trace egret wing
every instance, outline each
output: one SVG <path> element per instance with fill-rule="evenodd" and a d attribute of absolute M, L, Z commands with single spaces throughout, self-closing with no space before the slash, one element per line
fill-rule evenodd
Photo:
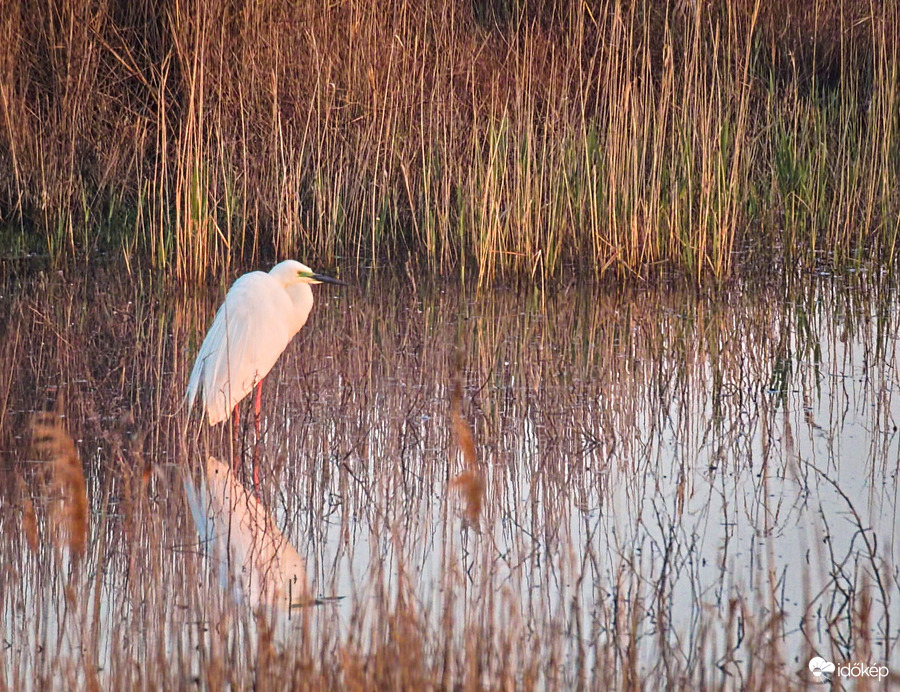
<path fill-rule="evenodd" d="M 199 391 L 211 425 L 225 420 L 234 407 L 272 367 L 291 337 L 284 318 L 292 308 L 290 299 L 279 282 L 263 272 L 252 272 L 241 277 L 233 284 L 217 313 L 198 354 L 188 387 L 188 403 L 192 404 Z"/>

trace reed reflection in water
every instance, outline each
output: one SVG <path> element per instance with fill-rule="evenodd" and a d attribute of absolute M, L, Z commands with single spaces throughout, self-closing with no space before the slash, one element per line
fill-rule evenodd
<path fill-rule="evenodd" d="M 897 296 L 892 286 L 826 277 L 810 278 L 798 285 L 705 294 L 668 288 L 633 291 L 563 286 L 551 293 L 528 289 L 477 294 L 442 285 L 407 288 L 374 278 L 354 291 L 321 291 L 315 313 L 266 380 L 261 501 L 306 563 L 311 594 L 341 600 L 284 614 L 262 613 L 227 598 L 206 564 L 182 489 L 181 470 L 193 460 L 228 454 L 229 431 L 189 432 L 179 403 L 198 342 L 220 296 L 169 296 L 151 281 L 133 284 L 111 274 L 90 285 L 53 276 L 34 280 L 3 299 L 0 435 L 4 472 L 0 543 L 3 662 L 7 685 L 27 687 L 54 680 L 181 687 L 199 678 L 205 685 L 343 687 L 414 686 L 730 688 L 803 687 L 810 657 L 888 664 L 898 674 L 898 491 Z M 40 529 L 49 519 L 28 424 L 34 411 L 58 408 L 81 453 L 90 505 L 90 542 L 77 560 L 44 533 L 33 551 L 20 528 L 30 501 Z M 459 380 L 458 415 L 473 432 L 485 491 L 477 520 L 452 482 L 473 463 L 461 453 L 451 394 Z"/>

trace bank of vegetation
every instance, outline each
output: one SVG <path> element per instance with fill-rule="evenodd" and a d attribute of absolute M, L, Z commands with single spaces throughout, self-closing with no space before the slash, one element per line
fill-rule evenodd
<path fill-rule="evenodd" d="M 601 274 L 644 275 L 670 270 L 703 282 L 721 280 L 742 269 L 829 261 L 844 264 L 874 258 L 893 265 L 900 226 L 900 4 L 850 0 L 719 1 L 473 2 L 286 2 L 25 0 L 5 3 L 0 16 L 0 253 L 5 259 L 35 253 L 59 259 L 117 252 L 193 282 L 267 256 L 297 256 L 323 266 L 339 262 L 382 265 L 414 262 L 418 270 L 494 277 L 559 273 L 565 266 Z"/>

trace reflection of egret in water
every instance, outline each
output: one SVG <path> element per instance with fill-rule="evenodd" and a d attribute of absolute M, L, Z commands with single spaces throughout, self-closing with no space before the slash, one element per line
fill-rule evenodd
<path fill-rule="evenodd" d="M 313 297 L 310 285 L 324 282 L 345 285 L 342 281 L 315 273 L 307 266 L 293 260 L 287 260 L 278 264 L 269 272 L 254 271 L 239 277 L 230 288 L 209 329 L 197 355 L 186 392 L 186 399 L 190 409 L 199 394 L 203 410 L 211 426 L 224 421 L 233 410 L 235 437 L 238 429 L 238 403 L 256 386 L 254 407 L 257 444 L 260 438 L 260 417 L 262 381 L 295 335 L 305 324 L 313 305 Z M 253 476 L 258 488 L 258 480 L 256 458 L 254 453 Z"/>
<path fill-rule="evenodd" d="M 231 590 L 237 600 L 245 600 L 253 609 L 262 604 L 286 607 L 311 603 L 304 560 L 278 529 L 271 516 L 257 499 L 237 480 L 229 468 L 213 457 L 209 457 L 205 472 L 205 482 L 201 483 L 199 493 L 187 475 L 183 476 L 186 495 L 202 543 L 206 544 L 213 565 L 223 586 Z"/>

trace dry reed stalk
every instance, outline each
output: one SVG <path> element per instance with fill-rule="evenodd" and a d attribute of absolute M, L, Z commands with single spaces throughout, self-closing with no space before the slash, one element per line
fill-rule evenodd
<path fill-rule="evenodd" d="M 51 462 L 49 485 L 51 503 L 50 518 L 56 538 L 76 556 L 82 555 L 86 547 L 88 534 L 88 504 L 85 479 L 82 466 L 74 441 L 63 426 L 58 414 L 45 412 L 34 416 L 31 421 L 32 441 L 37 454 Z"/>
<path fill-rule="evenodd" d="M 39 551 L 40 545 L 39 535 L 36 515 L 33 503 L 26 483 L 20 472 L 16 476 L 17 482 L 22 498 L 23 505 L 22 510 L 22 528 L 29 547 L 35 554 Z"/>
<path fill-rule="evenodd" d="M 458 375 L 455 379 L 452 392 L 451 411 L 453 434 L 458 447 L 462 452 L 467 468 L 450 481 L 450 487 L 458 489 L 466 502 L 466 516 L 473 525 L 477 525 L 482 510 L 485 491 L 485 483 L 484 476 L 478 461 L 474 437 L 470 427 L 463 417 L 461 411 L 462 389 L 460 379 Z"/>

